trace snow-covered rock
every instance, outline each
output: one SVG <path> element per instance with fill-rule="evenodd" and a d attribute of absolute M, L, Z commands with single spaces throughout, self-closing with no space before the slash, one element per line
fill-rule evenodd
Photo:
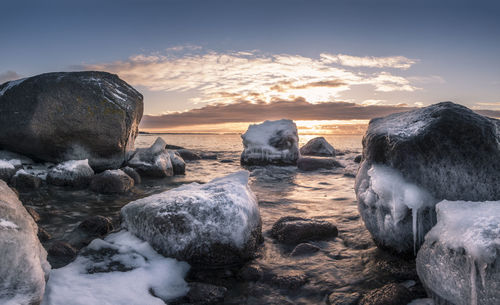
<path fill-rule="evenodd" d="M 302 155 L 315 156 L 319 156 L 334 157 L 335 155 L 335 150 L 332 145 L 328 143 L 324 137 L 316 137 L 307 142 L 305 145 L 300 148 L 300 154 Z"/>
<path fill-rule="evenodd" d="M 96 192 L 101 193 L 121 193 L 129 191 L 134 185 L 134 179 L 121 170 L 119 169 L 117 170 L 107 170 L 103 172 L 93 176 L 90 182 L 90 189 Z"/>
<path fill-rule="evenodd" d="M 243 140 L 244 150 L 241 156 L 241 164 L 246 165 L 265 165 L 269 164 L 280 165 L 295 165 L 299 157 L 298 140 L 297 128 L 294 122 L 290 120 L 283 119 L 275 121 L 266 121 L 260 124 L 254 124 L 249 126 L 247 131 L 241 136 Z"/>
<path fill-rule="evenodd" d="M 249 173 L 245 171 L 240 171 L 202 184 L 193 183 L 155 195 L 134 201 L 123 207 L 121 211 L 122 219 L 122 225 L 135 235 L 149 242 L 157 251 L 166 256 L 186 261 L 198 267 L 211 267 L 236 263 L 240 263 L 253 257 L 261 237 L 261 220 L 256 198 L 248 186 Z"/>
<path fill-rule="evenodd" d="M 84 187 L 89 184 L 94 172 L 90 166 L 87 159 L 83 160 L 76 160 L 66 161 L 57 165 L 54 168 L 50 169 L 47 175 L 47 183 L 52 185 L 65 186 L 80 187 Z"/>
<path fill-rule="evenodd" d="M 173 171 L 175 175 L 181 175 L 185 174 L 185 169 L 186 165 L 184 160 L 177 151 L 169 150 L 168 151 L 172 163 L 173 169 Z"/>
<path fill-rule="evenodd" d="M 40 187 L 42 180 L 42 179 L 34 174 L 30 173 L 23 169 L 19 169 L 12 178 L 11 181 L 12 186 L 16 188 L 17 189 L 36 189 Z"/>
<path fill-rule="evenodd" d="M 500 304 L 500 201 L 475 202 L 455 201 L 445 201 L 440 202 L 436 207 L 437 215 L 437 224 L 429 231 L 417 256 L 417 272 L 424 286 L 438 304 L 471 305 L 487 305 Z"/>
<path fill-rule="evenodd" d="M 163 305 L 168 301 L 185 295 L 189 289 L 184 279 L 189 268 L 188 264 L 170 258 L 166 258 L 154 251 L 150 245 L 134 236 L 125 230 L 111 234 L 104 239 L 96 239 L 89 244 L 72 263 L 59 269 L 52 270 L 42 305 L 82 305 L 97 304 L 116 305 L 120 304 L 135 305 Z"/>
<path fill-rule="evenodd" d="M 482 116 L 462 106 L 449 102 L 445 102 L 408 112 L 395 114 L 371 120 L 363 141 L 363 159 L 356 177 L 355 189 L 357 195 L 359 212 L 378 246 L 402 253 L 415 254 L 423 240 L 423 236 L 435 223 L 435 204 L 444 199 L 482 201 L 500 199 L 500 189 L 498 185 L 500 169 L 500 121 Z"/>
<path fill-rule="evenodd" d="M 14 174 L 15 174 L 16 170 L 15 166 L 10 162 L 6 160 L 0 160 L 0 179 L 5 181 L 6 182 L 10 182 L 10 180 Z"/>
<path fill-rule="evenodd" d="M 165 148 L 166 144 L 164 140 L 160 137 L 158 137 L 150 148 L 137 148 L 133 157 L 128 162 L 128 166 L 134 168 L 140 175 L 163 178 L 162 177 L 172 176 L 174 173 L 172 164 L 169 153 Z"/>
<path fill-rule="evenodd" d="M 51 267 L 46 261 L 47 254 L 37 238 L 37 233 L 38 229 L 36 223 L 26 210 L 14 192 L 9 188 L 5 182 L 0 181 L 0 304 L 39 304 L 42 298 L 45 288 L 45 282 Z"/>

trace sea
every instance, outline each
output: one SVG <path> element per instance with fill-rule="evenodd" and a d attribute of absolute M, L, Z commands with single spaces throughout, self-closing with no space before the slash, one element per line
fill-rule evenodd
<path fill-rule="evenodd" d="M 257 281 L 240 280 L 235 270 L 230 270 L 213 280 L 215 284 L 224 284 L 228 289 L 224 304 L 328 304 L 329 295 L 345 302 L 362 296 L 371 289 L 377 288 L 389 283 L 402 283 L 412 289 L 420 289 L 413 261 L 394 256 L 376 248 L 358 213 L 354 186 L 355 176 L 358 166 L 353 159 L 362 152 L 362 135 L 323 135 L 334 147 L 338 154 L 336 158 L 344 167 L 305 172 L 291 166 L 261 166 L 245 168 L 250 171 L 250 187 L 258 199 L 263 225 L 264 242 L 255 260 L 251 263 L 265 273 L 264 279 Z M 53 236 L 46 244 L 47 248 L 53 240 L 65 240 L 79 223 L 88 216 L 101 215 L 112 218 L 115 228 L 119 228 L 119 212 L 121 207 L 133 200 L 168 190 L 192 182 L 204 183 L 216 178 L 242 169 L 239 160 L 243 147 L 240 134 L 140 134 L 135 141 L 135 147 L 148 147 L 160 136 L 166 143 L 197 151 L 216 154 L 218 159 L 190 161 L 186 163 L 186 174 L 162 179 L 145 179 L 129 193 L 117 195 L 96 194 L 88 190 L 71 190 L 56 187 L 44 188 L 20 195 L 22 202 L 34 208 L 41 216 L 39 224 Z M 336 225 L 339 231 L 338 237 L 330 240 L 313 242 L 320 250 L 312 255 L 300 257 L 289 256 L 294 246 L 281 245 L 270 237 L 269 230 L 278 219 L 285 216 L 296 216 L 328 221 Z M 300 146 L 317 135 L 299 134 Z"/>

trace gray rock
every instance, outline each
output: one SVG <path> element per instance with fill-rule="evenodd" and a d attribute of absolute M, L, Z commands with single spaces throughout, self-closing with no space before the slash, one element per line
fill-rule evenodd
<path fill-rule="evenodd" d="M 358 208 L 367 228 L 379 247 L 400 253 L 413 254 L 423 241 L 423 237 L 435 223 L 435 214 L 434 205 L 442 199 L 454 200 L 458 199 L 476 201 L 494 200 L 500 198 L 499 176 L 500 170 L 500 132 L 500 121 L 482 116 L 463 106 L 449 102 L 445 102 L 408 112 L 395 114 L 371 120 L 363 141 L 363 159 L 356 177 L 355 189 L 358 200 Z M 427 193 L 423 207 L 415 209 L 413 216 L 412 209 L 405 205 L 410 203 L 403 200 L 396 210 L 388 208 L 391 198 L 400 198 L 404 190 L 395 190 L 388 194 L 382 194 L 373 189 L 373 182 L 369 172 L 375 166 L 384 166 L 395 172 L 406 183 L 411 184 L 413 189 L 418 188 L 420 194 Z M 413 229 L 413 217 L 417 217 L 415 233 Z"/>
<path fill-rule="evenodd" d="M 134 180 L 134 185 L 140 184 L 141 182 L 141 178 L 139 174 L 132 168 L 128 166 L 127 166 L 123 168 L 122 169 L 123 173 L 124 172 L 130 177 Z"/>
<path fill-rule="evenodd" d="M 169 152 L 165 149 L 166 143 L 161 137 L 158 137 L 150 148 L 137 148 L 132 158 L 128 162 L 128 166 L 133 168 L 142 176 L 146 176 L 160 178 L 171 176 L 174 174 Z"/>
<path fill-rule="evenodd" d="M 297 166 L 300 170 L 307 171 L 312 171 L 320 169 L 330 169 L 338 167 L 343 167 L 339 162 L 332 158 L 328 158 L 308 157 L 302 157 L 298 159 Z"/>
<path fill-rule="evenodd" d="M 93 176 L 90 183 L 90 189 L 96 192 L 101 193 L 121 193 L 129 191 L 134 185 L 134 181 L 131 177 L 121 170 L 107 170 L 99 174 Z"/>
<path fill-rule="evenodd" d="M 41 302 L 45 288 L 45 282 L 48 278 L 50 267 L 46 259 L 47 253 L 40 243 L 37 237 L 38 228 L 35 222 L 19 200 L 17 194 L 12 191 L 4 181 L 0 181 L 0 288 L 0 303 L 5 304 L 38 304 Z"/>
<path fill-rule="evenodd" d="M 351 293 L 347 292 L 334 292 L 329 295 L 328 300 L 328 304 L 331 305 L 357 305 L 360 298 L 361 297 L 359 293 L 355 292 Z M 407 305 L 405 304 L 400 304 L 403 305 Z"/>
<path fill-rule="evenodd" d="M 138 237 L 149 242 L 151 246 L 163 255 L 185 261 L 197 268 L 209 268 L 217 266 L 241 263 L 253 258 L 261 239 L 261 220 L 256 199 L 248 185 L 249 172 L 241 171 L 215 180 L 202 185 L 194 183 L 131 202 L 121 209 L 122 226 Z"/>
<path fill-rule="evenodd" d="M 295 247 L 291 253 L 290 256 L 294 257 L 299 256 L 304 256 L 313 254 L 319 251 L 321 249 L 320 248 L 316 246 L 309 243 L 301 243 Z"/>
<path fill-rule="evenodd" d="M 53 268 L 60 268 L 65 266 L 70 263 L 76 258 L 77 254 L 77 250 L 68 243 L 61 241 L 56 241 L 51 244 L 48 250 L 48 260 Z"/>
<path fill-rule="evenodd" d="M 46 180 L 48 184 L 60 186 L 68 186 L 80 188 L 81 187 L 85 187 L 89 184 L 94 172 L 89 165 L 88 160 L 72 160 L 70 161 L 66 161 L 57 165 L 49 170 Z"/>
<path fill-rule="evenodd" d="M 172 164 L 173 168 L 174 175 L 181 175 L 185 174 L 185 171 L 186 165 L 183 158 L 180 155 L 177 151 L 168 150 Z"/>
<path fill-rule="evenodd" d="M 42 182 L 41 178 L 25 171 L 26 170 L 20 170 L 16 172 L 16 174 L 12 177 L 11 182 L 12 186 L 20 190 L 36 189 L 39 188 Z"/>
<path fill-rule="evenodd" d="M 270 232 L 272 237 L 280 242 L 288 244 L 297 244 L 303 242 L 315 240 L 320 240 L 334 238 L 339 234 L 336 226 L 326 221 L 323 221 L 291 216 L 287 216 L 279 219 L 272 227 Z"/>
<path fill-rule="evenodd" d="M 125 152 L 133 147 L 143 111 L 143 96 L 116 75 L 104 72 L 86 71 L 84 72 L 59 72 L 42 74 L 22 80 L 7 82 L 0 86 L 0 130 L 0 146 L 8 150 L 21 153 L 35 159 L 58 163 L 64 161 L 78 159 L 88 159 L 92 167 L 98 171 L 111 168 L 118 168 L 125 160 Z"/>
<path fill-rule="evenodd" d="M 324 137 L 316 137 L 307 142 L 304 146 L 300 148 L 300 153 L 301 155 L 312 156 L 317 156 L 334 157 L 335 155 L 335 150 L 332 145 L 328 143 Z"/>
<path fill-rule="evenodd" d="M 188 161 L 199 160 L 203 158 L 199 155 L 199 154 L 187 149 L 179 149 L 177 151 L 182 158 L 184 160 Z"/>
<path fill-rule="evenodd" d="M 391 283 L 379 288 L 370 291 L 364 294 L 359 303 L 359 305 L 400 305 L 407 304 L 414 299 L 412 293 L 404 286 L 399 284 Z"/>

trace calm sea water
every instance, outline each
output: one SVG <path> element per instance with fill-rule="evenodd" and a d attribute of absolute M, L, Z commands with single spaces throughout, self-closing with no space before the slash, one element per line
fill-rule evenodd
<path fill-rule="evenodd" d="M 355 195 L 353 189 L 355 174 L 358 166 L 353 160 L 361 151 L 361 136 L 330 135 L 325 137 L 335 148 L 344 154 L 336 158 L 346 167 L 329 170 L 320 170 L 312 172 L 303 172 L 294 167 L 249 167 L 251 172 L 250 187 L 258 198 L 262 218 L 265 241 L 258 258 L 254 262 L 270 276 L 277 275 L 291 278 L 304 277 L 308 280 L 301 288 L 287 288 L 266 280 L 254 282 L 236 281 L 228 270 L 230 280 L 219 277 L 213 280 L 230 288 L 224 303 L 231 304 L 325 304 L 328 295 L 333 292 L 342 294 L 356 292 L 362 294 L 366 291 L 393 282 L 418 281 L 412 262 L 407 262 L 376 249 L 358 214 Z M 35 192 L 21 193 L 21 198 L 26 205 L 34 207 L 42 216 L 40 224 L 53 235 L 53 240 L 65 240 L 80 221 L 91 215 L 104 215 L 112 218 L 116 226 L 119 227 L 119 209 L 132 200 L 167 190 L 194 181 L 204 183 L 216 177 L 240 170 L 239 157 L 243 148 L 239 135 L 148 134 L 138 136 L 135 147 L 148 147 L 159 135 L 169 144 L 182 146 L 190 149 L 214 152 L 218 155 L 218 160 L 200 160 L 187 163 L 185 176 L 179 176 L 162 179 L 146 179 L 130 193 L 121 195 L 98 195 L 87 190 L 73 191 L 56 187 L 45 187 Z M 290 215 L 325 220 L 334 223 L 339 228 L 339 237 L 330 241 L 312 242 L 322 250 L 311 256 L 303 257 L 290 257 L 291 248 L 275 242 L 267 233 L 275 221 L 281 217 Z M 315 136 L 300 135 L 301 145 Z M 222 159 L 230 159 L 231 163 L 221 163 Z"/>

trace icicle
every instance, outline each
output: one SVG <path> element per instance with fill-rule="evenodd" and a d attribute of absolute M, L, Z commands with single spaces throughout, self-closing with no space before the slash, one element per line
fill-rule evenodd
<path fill-rule="evenodd" d="M 416 255 L 417 249 L 417 227 L 418 210 L 417 208 L 413 208 L 412 211 L 412 229 L 413 233 L 414 251 L 414 255 Z"/>
<path fill-rule="evenodd" d="M 477 305 L 477 296 L 476 277 L 476 271 L 475 260 L 471 257 L 469 257 L 470 265 L 471 263 L 470 273 L 471 295 L 471 299 L 470 301 L 471 305 Z"/>

